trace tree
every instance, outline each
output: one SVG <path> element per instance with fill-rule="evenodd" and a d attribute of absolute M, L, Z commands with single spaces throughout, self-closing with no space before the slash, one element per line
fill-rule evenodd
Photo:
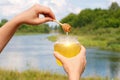
<path fill-rule="evenodd" d="M 6 19 L 2 19 L 0 24 L 0 28 L 2 26 L 7 22 L 9 21 Z"/>
<path fill-rule="evenodd" d="M 77 15 L 76 20 L 74 20 L 75 27 L 82 27 L 88 24 L 92 23 L 93 20 L 95 16 L 94 15 L 93 10 L 89 9 L 84 9 L 86 10 L 83 10 Z"/>
<path fill-rule="evenodd" d="M 3 19 L 2 18 L 1 23 L 5 23 L 9 21 L 7 19 Z"/>
<path fill-rule="evenodd" d="M 74 27 L 74 21 L 76 17 L 76 14 L 72 13 L 69 13 L 71 14 L 67 14 L 69 15 L 67 16 L 60 21 L 63 23 L 69 23 L 70 25 Z"/>
<path fill-rule="evenodd" d="M 113 2 L 109 8 L 109 10 L 114 11 L 118 10 L 120 8 L 117 2 Z"/>

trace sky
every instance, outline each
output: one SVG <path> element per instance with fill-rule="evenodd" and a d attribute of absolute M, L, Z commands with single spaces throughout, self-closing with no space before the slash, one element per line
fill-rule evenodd
<path fill-rule="evenodd" d="M 54 13 L 56 17 L 56 19 L 60 20 L 61 19 L 71 12 L 76 14 L 80 12 L 82 10 L 86 8 L 92 8 L 90 9 L 99 8 L 103 8 L 105 9 L 109 7 L 111 3 L 116 1 L 120 6 L 120 0 L 0 0 L 0 19 L 3 19 L 4 18 L 9 20 L 13 18 L 16 15 L 29 8 L 35 4 L 37 3 L 42 5 L 50 7 Z"/>

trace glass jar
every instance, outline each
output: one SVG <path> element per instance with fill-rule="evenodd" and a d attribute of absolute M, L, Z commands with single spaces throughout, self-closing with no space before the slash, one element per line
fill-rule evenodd
<path fill-rule="evenodd" d="M 79 53 L 81 49 L 80 46 L 81 46 L 79 42 L 76 37 L 70 36 L 61 36 L 63 37 L 59 37 L 57 41 L 55 42 L 54 47 L 54 51 L 55 51 L 64 56 L 68 58 L 74 57 L 75 56 Z M 62 66 L 62 64 L 57 58 L 56 60 L 57 64 L 60 66 Z"/>

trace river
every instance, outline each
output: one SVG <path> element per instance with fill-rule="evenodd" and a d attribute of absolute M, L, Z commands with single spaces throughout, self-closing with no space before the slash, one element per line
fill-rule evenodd
<path fill-rule="evenodd" d="M 53 47 L 54 43 L 48 40 L 48 39 L 46 38 L 52 34 L 41 34 L 39 35 L 30 35 L 14 36 L 10 41 L 3 51 L 1 55 L 0 53 L 0 68 L 8 69 L 13 70 L 23 71 L 29 69 L 37 69 L 45 71 L 49 71 L 54 73 L 55 72 L 63 74 L 65 74 L 65 73 L 62 67 L 58 66 L 55 61 L 55 59 L 53 55 Z M 107 76 L 112 78 L 115 77 L 119 77 L 120 79 L 120 53 L 118 52 L 114 52 L 102 50 L 100 50 L 96 48 L 87 48 L 87 63 L 86 68 L 82 76 L 84 77 L 89 76 L 98 76 L 105 77 Z"/>

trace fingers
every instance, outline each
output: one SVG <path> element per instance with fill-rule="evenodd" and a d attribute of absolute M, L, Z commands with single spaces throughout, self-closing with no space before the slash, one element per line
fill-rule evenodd
<path fill-rule="evenodd" d="M 46 11 L 45 10 L 43 14 L 45 17 L 49 17 L 53 19 L 54 20 L 55 20 L 55 16 L 51 9 L 49 7 Z"/>
<path fill-rule="evenodd" d="M 81 49 L 80 54 L 85 55 L 86 55 L 86 51 L 85 47 L 81 45 Z"/>
<path fill-rule="evenodd" d="M 80 57 L 85 56 L 86 58 L 86 51 L 85 47 L 81 45 L 81 49 L 79 54 L 77 56 L 79 57 L 82 56 Z"/>
<path fill-rule="evenodd" d="M 35 19 L 35 24 L 39 24 L 43 23 L 54 20 L 48 17 L 44 17 L 46 18 L 39 18 Z"/>
<path fill-rule="evenodd" d="M 66 58 L 58 53 L 59 52 L 54 52 L 54 56 L 63 63 L 65 62 Z"/>
<path fill-rule="evenodd" d="M 37 4 L 35 5 L 36 9 L 36 10 L 38 14 L 42 14 L 46 17 L 50 17 L 51 19 L 55 19 L 55 16 L 51 9 L 48 7 Z"/>
<path fill-rule="evenodd" d="M 84 65 L 85 66 L 87 62 L 86 57 L 86 51 L 85 47 L 81 45 L 81 50 L 79 54 L 77 56 L 78 59 L 81 60 Z"/>

